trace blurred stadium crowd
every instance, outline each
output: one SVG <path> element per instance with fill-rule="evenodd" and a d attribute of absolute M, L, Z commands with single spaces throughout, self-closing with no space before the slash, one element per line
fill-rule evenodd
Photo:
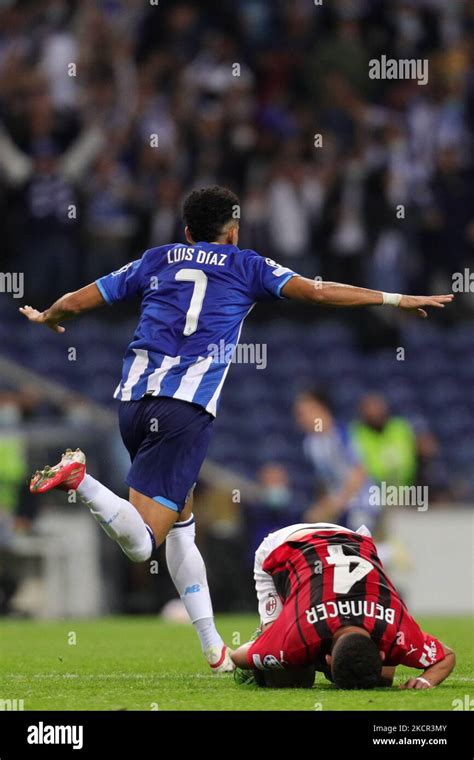
<path fill-rule="evenodd" d="M 459 0 L 335 0 L 318 5 L 311 0 L 165 1 L 125 0 L 0 0 L 0 270 L 25 273 L 25 301 L 39 307 L 137 257 L 148 247 L 184 239 L 179 212 L 183 197 L 191 188 L 217 183 L 230 186 L 243 198 L 241 243 L 308 275 L 397 292 L 451 292 L 453 274 L 471 265 L 474 246 L 473 175 L 474 91 L 474 2 Z M 472 294 L 464 293 L 442 317 L 424 325 L 368 310 L 337 319 L 285 306 L 257 309 L 243 335 L 243 341 L 268 347 L 268 365 L 263 372 L 243 363 L 231 370 L 209 458 L 258 484 L 256 493 L 236 501 L 229 490 L 203 483 L 199 499 L 211 577 L 217 589 L 217 607 L 246 605 L 241 583 L 229 594 L 232 573 L 266 532 L 306 516 L 341 518 L 349 500 L 356 501 L 368 481 L 429 486 L 431 504 L 473 501 L 474 338 Z M 24 485 L 30 469 L 62 445 L 71 445 L 70 434 L 95 433 L 93 414 L 75 393 L 110 406 L 123 352 L 134 325 L 134 304 L 68 326 L 67 343 L 77 349 L 78 361 L 68 361 L 58 337 L 33 331 L 21 322 L 8 295 L 0 298 L 0 351 L 20 364 L 66 384 L 72 395 L 59 402 L 29 384 L 20 390 L 3 380 L 0 387 L 0 508 L 17 514 L 16 527 L 29 529 L 37 513 Z M 429 59 L 429 83 L 422 87 L 412 80 L 370 80 L 368 60 L 381 57 Z M 112 432 L 88 444 L 96 474 L 118 490 L 126 465 Z M 317 403 L 335 424 L 326 439 L 307 427 Z M 316 385 L 332 390 L 329 402 L 306 392 Z M 151 582 L 134 567 L 134 587 Z M 393 362 L 396 347 L 405 347 L 406 359 Z M 53 425 L 64 431 L 49 438 L 44 428 Z M 142 609 L 139 603 L 121 604 L 124 609 Z M 30 438 L 11 436 L 11 430 L 26 432 Z"/>
<path fill-rule="evenodd" d="M 400 291 L 433 288 L 436 276 L 460 270 L 474 249 L 474 221 L 472 213 L 472 134 L 474 107 L 473 45 L 474 15 L 473 2 L 341 0 L 316 6 L 312 0 L 259 0 L 150 3 L 143 0 L 21 0 L 0 2 L 0 134 L 1 208 L 4 228 L 2 259 L 27 273 L 29 298 L 48 299 L 121 265 L 147 247 L 182 238 L 179 211 L 181 197 L 192 187 L 215 183 L 227 184 L 242 194 L 243 246 L 258 249 L 313 276 L 378 286 Z M 370 80 L 367 61 L 383 54 L 397 58 L 429 58 L 429 84 L 420 87 L 414 80 Z M 406 208 L 403 222 L 394 213 L 400 203 Z M 322 147 L 315 147 L 315 134 L 322 134 Z"/>

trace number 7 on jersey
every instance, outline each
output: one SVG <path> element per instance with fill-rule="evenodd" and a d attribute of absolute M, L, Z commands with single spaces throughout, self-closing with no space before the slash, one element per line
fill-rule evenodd
<path fill-rule="evenodd" d="M 184 336 L 189 336 L 196 332 L 199 318 L 202 308 L 208 282 L 208 277 L 202 270 L 194 269 L 181 269 L 176 273 L 175 278 L 177 281 L 194 282 L 194 287 L 189 308 L 187 313 L 185 326 L 183 332 Z"/>

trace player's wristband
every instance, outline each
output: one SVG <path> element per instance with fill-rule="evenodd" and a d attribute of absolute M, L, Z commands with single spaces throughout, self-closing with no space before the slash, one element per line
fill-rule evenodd
<path fill-rule="evenodd" d="M 426 684 L 430 687 L 433 685 L 428 681 L 428 680 L 423 677 L 418 677 L 414 680 L 419 680 Z"/>
<path fill-rule="evenodd" d="M 400 304 L 402 298 L 401 294 L 394 293 L 390 293 L 382 292 L 383 298 L 383 305 L 388 305 L 398 307 Z"/>

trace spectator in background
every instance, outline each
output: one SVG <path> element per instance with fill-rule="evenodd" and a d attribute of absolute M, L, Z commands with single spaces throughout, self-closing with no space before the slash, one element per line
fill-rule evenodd
<path fill-rule="evenodd" d="M 452 273 L 462 271 L 474 254 L 474 211 L 472 200 L 474 182 L 472 174 L 464 169 L 464 161 L 461 151 L 455 147 L 445 147 L 438 153 L 435 173 L 429 185 L 429 201 L 424 213 L 421 238 L 424 272 L 429 272 L 431 279 L 436 275 L 442 275 L 446 282 L 451 282 Z"/>
<path fill-rule="evenodd" d="M 453 501 L 468 500 L 468 485 L 455 479 L 451 481 L 447 471 L 446 462 L 440 451 L 437 439 L 432 432 L 425 428 L 417 430 L 417 462 L 416 485 L 428 486 L 430 504 L 443 503 L 447 504 Z"/>
<path fill-rule="evenodd" d="M 12 196 L 10 213 L 16 223 L 17 260 L 27 279 L 29 296 L 46 301 L 56 296 L 59 289 L 71 290 L 80 273 L 80 242 L 77 230 L 77 221 L 80 216 L 80 196 L 78 188 L 90 164 L 104 145 L 105 135 L 96 123 L 80 130 L 73 115 L 58 112 L 54 107 L 43 80 L 39 77 L 30 85 L 34 88 L 26 93 L 26 106 L 10 118 L 10 133 L 0 127 L 0 171 Z"/>
<path fill-rule="evenodd" d="M 155 210 L 152 216 L 151 223 L 151 233 L 149 243 L 149 247 L 162 245 L 171 240 L 180 240 L 182 233 L 182 224 L 177 224 L 176 209 L 180 204 L 182 191 L 181 184 L 171 175 L 163 178 L 157 189 Z"/>
<path fill-rule="evenodd" d="M 369 476 L 377 483 L 385 482 L 389 485 L 404 486 L 414 485 L 417 469 L 417 446 L 415 434 L 409 422 L 401 417 L 391 416 L 386 401 L 382 395 L 375 393 L 369 393 L 362 398 L 360 405 L 360 419 L 352 424 L 352 433 L 355 444 Z"/>
<path fill-rule="evenodd" d="M 24 436 L 18 432 L 18 424 L 22 416 L 18 393 L 3 391 L 0 394 L 0 616 L 8 613 L 11 599 L 18 585 L 16 575 L 12 570 L 13 562 L 10 552 L 14 542 L 15 529 L 22 527 L 22 520 L 18 520 L 16 515 L 19 506 L 21 493 L 28 468 Z"/>
<path fill-rule="evenodd" d="M 325 392 L 315 388 L 298 395 L 295 402 L 295 414 L 298 425 L 304 434 L 303 448 L 304 454 L 314 471 L 316 496 L 315 503 L 304 516 L 308 522 L 329 522 L 336 523 L 355 530 L 363 524 L 372 532 L 376 529 L 379 515 L 379 507 L 371 504 L 369 489 L 372 484 L 363 465 L 360 460 L 353 445 L 348 427 L 338 422 L 334 416 L 329 399 Z"/>
<path fill-rule="evenodd" d="M 247 539 L 247 544 L 251 549 L 255 549 L 267 534 L 285 526 L 290 518 L 295 523 L 301 518 L 301 510 L 295 502 L 290 485 L 290 478 L 287 469 L 281 464 L 274 462 L 268 462 L 257 472 L 257 484 L 260 489 L 260 497 L 257 502 L 245 506 L 245 515 Z"/>
<path fill-rule="evenodd" d="M 22 418 L 22 411 L 17 393 L 3 392 L 0 396 L 0 513 L 4 519 L 8 514 L 11 518 L 17 510 L 20 494 L 27 472 L 26 446 L 23 435 L 18 432 L 18 425 Z"/>
<path fill-rule="evenodd" d="M 136 220 L 133 213 L 134 187 L 125 166 L 121 165 L 114 156 L 105 152 L 95 161 L 95 170 L 87 189 L 88 198 L 86 223 L 89 240 L 87 281 L 94 281 L 105 273 L 114 270 L 118 264 L 127 264 L 130 241 L 135 231 Z"/>
<path fill-rule="evenodd" d="M 315 214 L 319 211 L 321 191 L 318 181 L 304 164 L 292 158 L 281 162 L 275 166 L 267 198 L 269 218 L 270 242 L 278 260 L 284 265 L 290 267 L 308 277 L 315 277 L 316 260 L 311 261 L 312 245 L 312 228 Z"/>

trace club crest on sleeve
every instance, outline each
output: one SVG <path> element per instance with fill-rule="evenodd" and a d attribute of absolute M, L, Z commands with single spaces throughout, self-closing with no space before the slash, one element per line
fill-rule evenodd
<path fill-rule="evenodd" d="M 274 594 L 270 594 L 267 599 L 265 605 L 265 610 L 266 614 L 270 617 L 274 615 L 276 611 L 277 607 L 277 602 L 276 597 Z"/>

